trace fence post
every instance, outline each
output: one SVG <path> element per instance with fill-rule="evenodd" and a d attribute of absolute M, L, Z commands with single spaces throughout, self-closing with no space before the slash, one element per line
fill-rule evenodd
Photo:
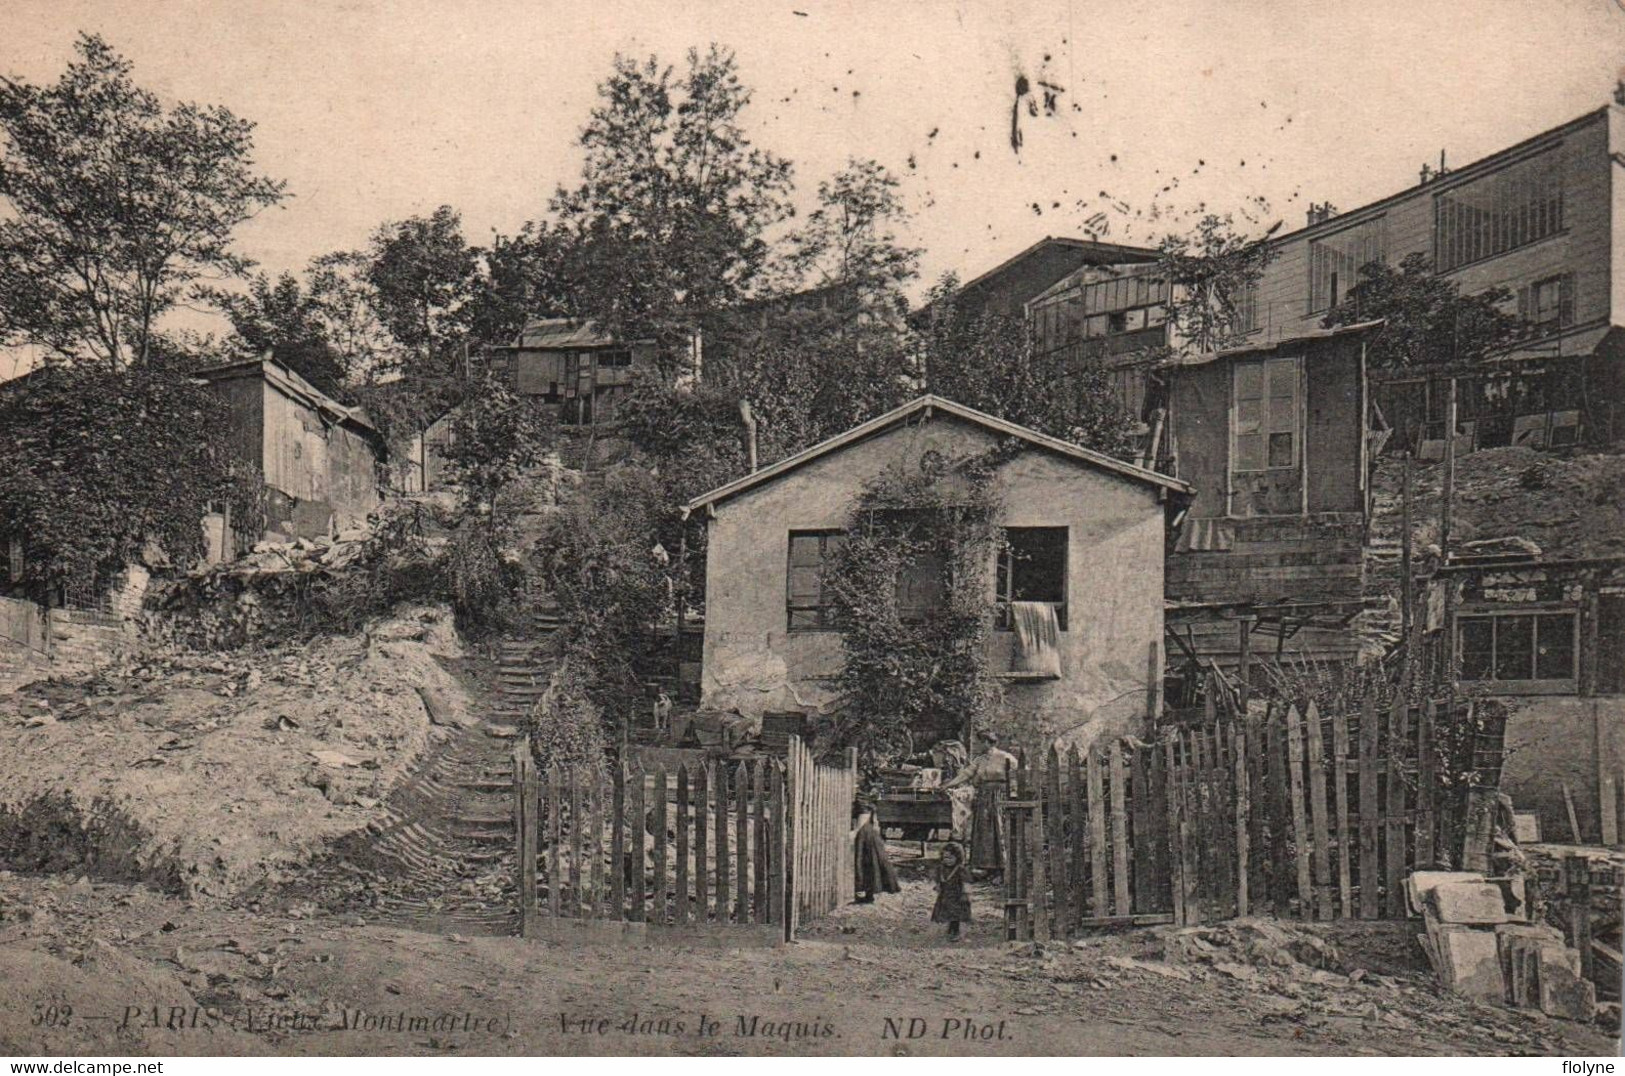
<path fill-rule="evenodd" d="M 1404 765 L 1407 754 L 1409 703 L 1403 696 L 1396 696 L 1391 708 L 1388 726 L 1386 830 L 1386 912 L 1389 918 L 1402 919 L 1406 916 L 1406 901 L 1403 884 L 1406 860 L 1406 811 Z"/>
<path fill-rule="evenodd" d="M 1379 868 L 1377 855 L 1379 806 L 1376 761 L 1378 738 L 1378 720 L 1374 695 L 1368 693 L 1363 701 L 1358 742 L 1358 770 L 1359 794 L 1358 811 L 1360 838 L 1360 890 L 1359 901 L 1360 919 L 1376 919 L 1379 915 Z"/>
<path fill-rule="evenodd" d="M 612 773 L 613 787 L 611 830 L 611 865 L 610 898 L 612 907 L 609 918 L 615 921 L 624 920 L 626 915 L 626 840 L 625 819 L 627 766 L 621 758 Z"/>
<path fill-rule="evenodd" d="M 799 904 L 796 891 L 803 880 L 801 870 L 801 844 L 796 834 L 802 813 L 800 804 L 803 782 L 801 774 L 803 748 L 800 736 L 792 734 L 788 745 L 786 771 L 787 785 L 784 798 L 786 814 L 785 853 L 785 941 L 793 941 L 799 922 Z"/>
<path fill-rule="evenodd" d="M 1330 859 L 1323 735 L 1317 704 L 1312 700 L 1308 703 L 1304 716 L 1307 735 L 1309 778 L 1309 789 L 1311 800 L 1311 830 L 1313 842 L 1313 861 L 1317 919 L 1328 920 L 1334 917 L 1331 901 Z"/>
<path fill-rule="evenodd" d="M 1334 787 L 1336 806 L 1336 834 L 1338 853 L 1338 886 L 1339 914 L 1341 918 L 1349 919 L 1354 917 L 1351 873 L 1351 840 L 1348 792 L 1349 767 L 1348 763 L 1349 743 L 1346 712 L 1342 705 L 1333 716 Z"/>
<path fill-rule="evenodd" d="M 536 931 L 537 903 L 537 825 L 538 787 L 529 737 L 525 737 L 515 748 L 514 762 L 515 770 L 516 863 L 522 937 L 532 937 Z"/>
<path fill-rule="evenodd" d="M 1168 865 L 1166 874 L 1169 881 L 1171 902 L 1175 924 L 1185 925 L 1183 865 L 1180 817 L 1181 813 L 1178 786 L 1179 775 L 1175 750 L 1176 742 L 1173 737 L 1163 742 L 1164 766 L 1164 799 L 1166 810 L 1165 824 L 1168 848 L 1166 861 Z"/>
<path fill-rule="evenodd" d="M 853 841 L 843 837 L 850 832 L 851 812 L 856 793 L 858 777 L 858 752 L 856 747 L 849 747 L 847 751 L 847 769 L 843 785 L 843 804 L 841 808 L 843 814 L 840 831 L 842 835 L 842 862 L 844 866 L 844 882 L 843 903 L 855 900 L 855 849 Z"/>
<path fill-rule="evenodd" d="M 1304 766 L 1303 728 L 1296 705 L 1289 703 L 1286 710 L 1290 793 L 1298 896 L 1300 903 L 1300 913 L 1304 919 L 1314 919 L 1314 897 L 1311 876 L 1311 852 L 1305 815 L 1303 770 Z"/>
<path fill-rule="evenodd" d="M 689 841 L 690 819 L 689 782 L 687 765 L 680 765 L 677 772 L 676 785 L 676 848 L 675 883 L 676 895 L 675 922 L 685 925 L 692 920 L 689 881 Z"/>
<path fill-rule="evenodd" d="M 1232 727 L 1232 758 L 1234 769 L 1235 791 L 1236 911 L 1239 918 L 1250 914 L 1249 859 L 1250 794 L 1248 766 L 1248 738 L 1243 724 L 1239 722 Z"/>
<path fill-rule="evenodd" d="M 1591 890 L 1588 858 L 1580 855 L 1565 856 L 1564 865 L 1565 889 L 1568 907 L 1569 945 L 1580 953 L 1581 972 L 1585 979 L 1592 980 L 1594 973 L 1594 957 L 1591 938 Z"/>
<path fill-rule="evenodd" d="M 1126 783 L 1123 747 L 1119 742 L 1110 745 L 1110 787 L 1114 907 L 1115 914 L 1121 916 L 1132 915 L 1130 882 L 1128 874 L 1129 857 L 1126 809 Z"/>

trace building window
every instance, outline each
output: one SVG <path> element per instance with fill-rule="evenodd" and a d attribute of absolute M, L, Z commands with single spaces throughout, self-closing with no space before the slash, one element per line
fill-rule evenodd
<path fill-rule="evenodd" d="M 996 577 L 996 588 L 1000 627 L 1010 628 L 1009 606 L 1012 601 L 1046 602 L 1055 608 L 1060 630 L 1067 630 L 1066 606 L 1068 534 L 1067 527 L 1019 527 L 1005 530 L 1005 545 L 999 556 Z"/>
<path fill-rule="evenodd" d="M 1496 173 L 1439 194 L 1435 200 L 1435 262 L 1440 273 L 1509 251 L 1562 231 L 1564 213 L 1564 184 L 1560 163 L 1550 151 Z"/>
<path fill-rule="evenodd" d="M 1597 681 L 1595 690 L 1600 694 L 1625 694 L 1625 594 L 1603 593 L 1598 598 L 1597 656 L 1595 665 Z"/>
<path fill-rule="evenodd" d="M 837 531 L 790 531 L 787 579 L 787 629 L 792 632 L 837 630 L 840 626 L 838 613 L 828 583 L 832 562 L 844 542 L 844 535 Z"/>
<path fill-rule="evenodd" d="M 1531 331 L 1540 334 L 1546 334 L 1571 326 L 1574 320 L 1573 275 L 1565 273 L 1539 280 L 1518 292 L 1519 314 Z"/>
<path fill-rule="evenodd" d="M 1241 288 L 1234 301 L 1234 312 L 1232 329 L 1235 333 L 1244 334 L 1253 332 L 1260 328 L 1258 286 L 1255 281 Z"/>
<path fill-rule="evenodd" d="M 1234 367 L 1233 472 L 1248 472 L 1290 468 L 1297 466 L 1300 431 L 1300 360 L 1294 357 L 1235 363 Z"/>
<path fill-rule="evenodd" d="M 604 351 L 599 354 L 599 366 L 609 368 L 623 368 L 632 366 L 632 355 L 630 349 L 613 349 Z"/>
<path fill-rule="evenodd" d="M 1378 218 L 1344 229 L 1326 237 L 1311 241 L 1309 248 L 1310 272 L 1310 314 L 1337 307 L 1358 282 L 1360 269 L 1369 263 L 1386 260 L 1385 217 Z"/>
<path fill-rule="evenodd" d="M 1466 681 L 1524 683 L 1536 682 L 1574 681 L 1576 677 L 1576 615 L 1572 612 L 1516 613 L 1465 615 L 1457 617 L 1458 646 L 1461 662 L 1461 678 Z"/>

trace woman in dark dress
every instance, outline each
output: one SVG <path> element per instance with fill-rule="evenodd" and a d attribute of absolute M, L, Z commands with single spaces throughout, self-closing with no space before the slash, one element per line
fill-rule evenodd
<path fill-rule="evenodd" d="M 875 821 L 872 805 L 860 801 L 854 804 L 854 814 L 857 828 L 854 832 L 854 877 L 858 903 L 872 903 L 877 892 L 900 893 L 900 885 L 895 871 L 890 861 L 886 843 Z"/>

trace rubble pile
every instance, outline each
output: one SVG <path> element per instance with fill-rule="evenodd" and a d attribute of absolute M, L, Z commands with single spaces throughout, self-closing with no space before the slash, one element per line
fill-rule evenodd
<path fill-rule="evenodd" d="M 1536 1008 L 1550 1016 L 1591 1023 L 1598 1015 L 1594 986 L 1582 976 L 1581 953 L 1566 946 L 1562 931 L 1548 924 L 1531 921 L 1523 877 L 1493 879 L 1476 872 L 1417 872 L 1407 879 L 1407 895 L 1413 910 L 1422 914 L 1426 933 L 1417 936 L 1442 986 L 1464 996 L 1524 1008 Z"/>
<path fill-rule="evenodd" d="M 338 836 L 363 828 L 381 815 L 383 795 L 431 741 L 467 721 L 472 706 L 460 682 L 441 663 L 462 656 L 448 609 L 414 606 L 359 633 L 261 651 L 203 654 L 180 651 L 145 656 L 84 681 L 39 681 L 0 702 L 0 829 L 44 826 L 84 830 L 85 870 L 119 858 L 100 844 L 136 840 L 143 855 L 179 864 L 178 890 L 190 895 L 226 895 L 308 862 Z M 103 814 L 122 820 L 116 831 L 89 824 Z"/>

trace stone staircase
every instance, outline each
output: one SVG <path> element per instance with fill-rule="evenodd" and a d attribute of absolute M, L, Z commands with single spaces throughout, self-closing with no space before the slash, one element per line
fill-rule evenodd
<path fill-rule="evenodd" d="M 558 627 L 556 606 L 547 597 L 538 601 L 525 631 L 500 642 L 489 720 L 456 731 L 428 751 L 419 765 L 390 792 L 384 817 L 369 826 L 364 848 L 351 846 L 342 858 L 355 866 L 369 867 L 384 880 L 373 889 L 370 916 L 416 928 L 473 934 L 502 934 L 517 930 L 513 884 L 514 849 L 513 754 L 529 711 L 545 690 L 555 664 L 547 637 Z"/>

